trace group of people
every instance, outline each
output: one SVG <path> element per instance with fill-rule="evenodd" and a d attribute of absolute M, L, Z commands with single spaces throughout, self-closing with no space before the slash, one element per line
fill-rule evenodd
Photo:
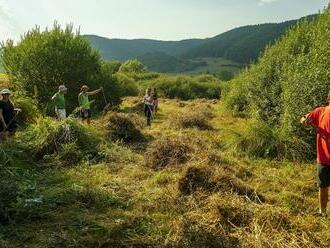
<path fill-rule="evenodd" d="M 144 105 L 144 113 L 147 120 L 147 125 L 150 126 L 151 124 L 151 120 L 154 116 L 154 113 L 157 113 L 158 109 L 158 97 L 156 88 L 150 89 L 152 88 L 147 88 L 146 91 L 146 93 L 143 99 Z"/>
<path fill-rule="evenodd" d="M 83 85 L 78 96 L 78 101 L 79 105 L 80 115 L 83 121 L 85 121 L 89 124 L 90 124 L 91 116 L 91 101 L 89 100 L 89 96 L 92 96 L 97 94 L 103 91 L 103 86 L 96 90 L 92 91 L 91 92 L 87 85 Z M 67 115 L 66 111 L 65 96 L 67 93 L 67 87 L 63 85 L 62 84 L 59 88 L 58 92 L 55 93 L 51 99 L 54 103 L 55 105 L 55 113 L 58 119 L 62 120 L 66 119 Z"/>

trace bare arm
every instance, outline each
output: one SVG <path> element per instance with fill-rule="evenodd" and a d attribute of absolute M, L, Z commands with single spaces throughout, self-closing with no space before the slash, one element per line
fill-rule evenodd
<path fill-rule="evenodd" d="M 3 109 L 0 109 L 0 121 L 1 123 L 3 128 L 6 129 L 7 127 L 7 126 L 4 119 L 3 114 Z"/>
<path fill-rule="evenodd" d="M 98 88 L 100 89 L 94 91 L 88 92 L 87 93 L 88 96 L 92 96 L 97 94 L 101 92 L 103 89 L 103 87 Z"/>
<path fill-rule="evenodd" d="M 78 101 L 80 107 L 82 104 L 81 98 L 82 94 L 80 93 L 78 96 Z"/>
<path fill-rule="evenodd" d="M 56 93 L 52 96 L 51 100 L 54 101 L 56 99 L 57 95 L 57 93 Z"/>

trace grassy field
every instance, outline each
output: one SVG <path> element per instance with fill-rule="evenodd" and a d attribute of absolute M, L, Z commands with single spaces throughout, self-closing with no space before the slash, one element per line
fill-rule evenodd
<path fill-rule="evenodd" d="M 0 247 L 186 247 L 330 247 L 330 219 L 314 217 L 317 207 L 317 189 L 314 177 L 314 166 L 310 164 L 296 164 L 289 162 L 262 160 L 250 158 L 239 151 L 233 144 L 233 139 L 249 125 L 251 120 L 233 117 L 225 111 L 221 102 L 201 100 L 189 101 L 169 100 L 163 99 L 160 103 L 160 110 L 155 119 L 151 128 L 143 127 L 143 141 L 134 143 L 112 142 L 108 140 L 101 120 L 95 121 L 93 127 L 86 127 L 86 131 L 103 140 L 106 144 L 111 143 L 111 150 L 104 149 L 105 158 L 94 161 L 85 160 L 78 164 L 64 164 L 45 161 L 41 163 L 34 162 L 29 154 L 21 154 L 18 148 L 15 152 L 21 157 L 21 163 L 13 166 L 18 177 L 23 170 L 30 180 L 22 186 L 26 195 L 20 195 L 22 217 L 12 222 L 0 226 Z M 121 111 L 125 113 L 137 112 L 141 116 L 139 98 L 126 98 L 121 107 Z M 16 143 L 23 144 L 25 133 L 19 132 Z M 192 123 L 196 128 L 177 128 L 182 126 L 188 127 Z M 178 111 L 185 119 L 175 116 Z"/>
<path fill-rule="evenodd" d="M 202 74 L 207 72 L 213 74 L 217 74 L 221 72 L 222 71 L 228 71 L 234 74 L 235 76 L 244 66 L 244 65 L 228 60 L 224 58 L 199 58 L 201 59 L 196 59 L 193 61 L 198 62 L 204 62 L 208 64 L 205 66 L 199 67 L 192 71 L 188 71 L 184 73 L 191 74 Z"/>

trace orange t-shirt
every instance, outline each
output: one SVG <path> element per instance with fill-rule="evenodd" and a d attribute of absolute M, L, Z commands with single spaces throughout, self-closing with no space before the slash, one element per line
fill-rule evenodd
<path fill-rule="evenodd" d="M 317 134 L 317 162 L 323 165 L 329 165 L 330 167 L 330 106 L 326 106 L 328 107 L 321 107 L 317 108 L 310 113 L 309 113 L 308 117 L 307 117 L 310 124 L 316 128 L 317 128 L 318 133 Z"/>

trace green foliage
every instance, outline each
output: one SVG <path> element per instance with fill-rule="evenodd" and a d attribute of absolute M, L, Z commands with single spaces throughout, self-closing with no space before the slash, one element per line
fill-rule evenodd
<path fill-rule="evenodd" d="M 188 58 L 211 57 L 223 57 L 236 62 L 247 64 L 257 59 L 259 56 L 269 44 L 274 44 L 277 39 L 286 33 L 286 31 L 295 25 L 299 21 L 295 20 L 284 22 L 283 23 L 252 25 L 237 28 L 229 31 L 207 40 L 203 44 L 192 49 L 185 53 L 184 57 Z M 307 17 L 310 21 L 315 18 L 315 16 L 309 16 Z"/>
<path fill-rule="evenodd" d="M 114 76 L 116 80 L 120 87 L 122 96 L 134 96 L 138 95 L 139 91 L 136 83 L 134 79 L 128 75 L 127 74 L 118 72 Z"/>
<path fill-rule="evenodd" d="M 248 155 L 254 157 L 268 158 L 281 160 L 286 159 L 296 161 L 303 161 L 310 160 L 314 155 L 312 147 L 302 139 L 291 135 L 287 133 L 280 129 L 272 127 L 260 122 L 256 122 L 246 128 L 243 133 L 234 135 L 229 143 L 230 146 L 237 150 L 244 152 Z"/>
<path fill-rule="evenodd" d="M 140 84 L 141 86 L 141 91 L 144 92 L 145 88 L 149 87 L 153 87 L 157 88 L 159 94 L 164 97 L 171 98 L 178 98 L 184 100 L 202 98 L 215 99 L 219 99 L 221 95 L 221 82 L 217 78 L 210 76 L 199 76 L 195 77 L 185 76 L 168 76 L 164 75 L 160 77 Z"/>
<path fill-rule="evenodd" d="M 19 124 L 28 124 L 35 123 L 37 119 L 41 116 L 39 109 L 38 109 L 36 100 L 33 99 L 25 95 L 23 92 L 19 91 L 15 91 L 12 97 L 15 107 L 22 109 L 22 112 L 18 115 L 17 120 Z"/>
<path fill-rule="evenodd" d="M 89 43 L 78 34 L 73 32 L 73 27 L 68 25 L 64 30 L 56 22 L 52 29 L 48 29 L 42 31 L 37 27 L 28 32 L 23 36 L 21 41 L 16 46 L 12 41 L 8 41 L 3 47 L 3 61 L 6 72 L 14 82 L 19 82 L 30 96 L 36 96 L 40 104 L 47 104 L 50 98 L 58 89 L 58 85 L 65 84 L 69 88 L 68 101 L 70 108 L 77 103 L 77 96 L 73 93 L 78 91 L 81 84 L 86 83 L 100 70 L 100 55 L 90 47 Z"/>
<path fill-rule="evenodd" d="M 268 125 L 281 129 L 289 136 L 306 141 L 313 145 L 314 140 L 307 129 L 299 123 L 300 117 L 304 115 L 316 107 L 324 105 L 330 86 L 330 75 L 329 71 L 330 49 L 329 37 L 330 13 L 327 11 L 322 14 L 313 22 L 306 20 L 302 21 L 285 36 L 273 46 L 268 48 L 257 64 L 253 66 L 231 82 L 230 89 L 226 94 L 225 100 L 228 107 L 235 111 L 247 111 L 253 116 L 262 121 Z"/>
<path fill-rule="evenodd" d="M 137 60 L 128 60 L 120 66 L 119 71 L 119 72 L 124 73 L 141 73 L 146 72 L 145 66 L 139 61 Z"/>
<path fill-rule="evenodd" d="M 100 71 L 92 78 L 90 82 L 94 87 L 98 87 L 102 86 L 104 89 L 104 93 L 107 101 L 113 106 L 119 105 L 121 101 L 121 97 L 126 95 L 127 91 L 123 84 L 121 83 L 115 75 L 118 71 L 121 64 L 115 61 L 102 61 L 101 64 Z M 104 98 L 105 97 L 99 96 L 96 100 L 97 109 L 102 110 L 105 105 Z"/>

